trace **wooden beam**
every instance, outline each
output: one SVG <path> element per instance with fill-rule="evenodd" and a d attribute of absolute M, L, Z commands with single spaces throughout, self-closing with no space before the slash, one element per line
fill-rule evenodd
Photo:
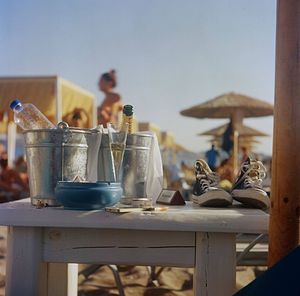
<path fill-rule="evenodd" d="M 300 145 L 300 42 L 300 0 L 278 0 L 277 5 L 277 24 L 276 47 L 276 67 L 275 90 L 275 103 L 274 126 L 272 179 L 271 215 L 270 220 L 269 259 L 269 265 L 271 266 L 287 254 L 299 244 L 299 216 L 300 210 L 299 206 L 300 198 L 300 155 L 299 151 Z"/>
<path fill-rule="evenodd" d="M 92 263 L 126 265 L 150 265 L 186 267 L 193 267 L 195 259 L 195 233 L 186 231 L 182 232 L 171 232 L 161 231 L 153 232 L 130 230 L 113 230 L 91 229 L 55 228 L 48 228 L 44 233 L 44 245 L 43 260 L 47 262 L 60 262 L 65 263 L 69 262 L 86 263 Z"/>

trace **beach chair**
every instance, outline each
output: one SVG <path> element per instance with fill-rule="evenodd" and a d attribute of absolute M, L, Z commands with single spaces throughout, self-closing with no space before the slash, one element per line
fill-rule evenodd
<path fill-rule="evenodd" d="M 267 266 L 268 246 L 268 235 L 266 234 L 252 235 L 254 234 L 238 234 L 236 240 L 237 240 L 236 249 L 237 254 L 236 261 L 237 266 Z"/>
<path fill-rule="evenodd" d="M 299 274 L 300 250 L 300 246 L 297 247 L 285 257 L 273 266 L 266 271 L 260 276 L 253 281 L 248 285 L 236 293 L 235 296 L 253 296 L 251 295 L 260 296 L 279 296 L 283 295 L 296 296 L 300 295 Z"/>

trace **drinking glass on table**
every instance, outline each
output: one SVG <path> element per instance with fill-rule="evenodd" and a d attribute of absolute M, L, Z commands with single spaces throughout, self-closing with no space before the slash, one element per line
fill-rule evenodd
<path fill-rule="evenodd" d="M 123 161 L 128 131 L 128 124 L 124 125 L 123 125 L 121 130 L 116 130 L 110 122 L 107 126 L 109 138 L 109 143 L 112 155 L 114 166 L 116 179 L 116 183 L 121 181 L 121 169 Z"/>

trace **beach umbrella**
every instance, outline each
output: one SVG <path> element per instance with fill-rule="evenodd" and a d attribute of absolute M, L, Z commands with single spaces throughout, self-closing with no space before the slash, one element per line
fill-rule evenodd
<path fill-rule="evenodd" d="M 257 140 L 253 137 L 239 137 L 239 146 L 243 146 L 243 144 L 260 144 L 261 142 Z M 222 138 L 218 137 L 214 137 L 212 138 L 207 141 L 213 144 L 217 144 L 217 146 L 220 146 L 222 143 Z"/>
<path fill-rule="evenodd" d="M 246 95 L 240 94 L 233 92 L 228 92 L 230 93 L 223 94 L 205 102 L 184 110 L 180 112 L 182 115 L 190 117 L 199 118 L 230 118 L 234 121 L 236 120 L 238 114 L 240 119 L 247 117 L 260 117 L 273 115 L 273 106 L 267 102 L 256 99 Z"/>
<path fill-rule="evenodd" d="M 261 143 L 256 140 L 255 141 L 255 137 L 261 137 L 268 136 L 267 134 L 262 132 L 258 130 L 243 124 L 241 124 L 237 129 L 239 135 L 238 144 L 239 147 L 245 147 L 251 151 L 253 150 L 253 146 L 256 144 Z M 223 136 L 228 127 L 229 123 L 225 124 L 198 134 L 196 135 L 203 136 L 213 136 L 213 139 L 209 140 L 212 143 L 216 143 L 218 147 L 221 147 L 222 145 Z"/>
<path fill-rule="evenodd" d="M 256 145 L 262 143 L 253 137 L 239 137 L 238 142 L 238 146 L 241 147 L 245 147 L 251 153 Z M 222 143 L 222 138 L 220 137 L 213 137 L 213 138 L 208 140 L 209 143 L 213 144 L 218 147 L 221 147 Z"/>
<path fill-rule="evenodd" d="M 237 172 L 238 160 L 238 130 L 242 124 L 243 118 L 248 117 L 257 117 L 268 116 L 273 115 L 273 106 L 266 102 L 241 94 L 233 92 L 228 92 L 230 93 L 223 94 L 205 102 L 191 107 L 180 112 L 184 116 L 197 118 L 201 119 L 208 118 L 230 118 L 231 120 L 234 146 L 233 151 L 233 155 L 234 171 Z"/>
<path fill-rule="evenodd" d="M 239 137 L 258 137 L 256 136 L 263 137 L 268 136 L 267 134 L 262 132 L 258 130 L 243 124 L 242 124 L 236 128 L 239 134 Z M 207 136 L 222 137 L 224 133 L 228 127 L 228 124 L 223 124 L 225 125 L 222 125 L 204 132 L 200 133 L 199 133 L 196 135 L 203 136 Z"/>
<path fill-rule="evenodd" d="M 260 144 L 261 142 L 257 140 L 253 137 L 243 137 L 239 138 L 239 145 L 241 146 L 246 145 L 244 146 L 256 144 Z"/>

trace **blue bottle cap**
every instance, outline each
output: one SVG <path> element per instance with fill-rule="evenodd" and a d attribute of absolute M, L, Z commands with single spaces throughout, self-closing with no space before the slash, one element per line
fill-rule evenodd
<path fill-rule="evenodd" d="M 21 102 L 17 99 L 13 101 L 12 101 L 10 105 L 10 107 L 13 111 L 14 110 L 16 106 L 21 105 Z"/>

